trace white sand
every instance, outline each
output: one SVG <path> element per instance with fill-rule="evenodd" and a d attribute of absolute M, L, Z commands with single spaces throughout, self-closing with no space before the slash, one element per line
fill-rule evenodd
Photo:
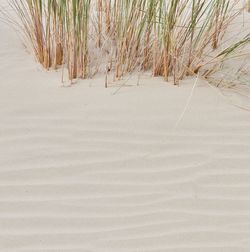
<path fill-rule="evenodd" d="M 44 72 L 24 50 L 18 38 L 12 30 L 1 23 L 0 30 L 0 191 L 0 252 L 7 252 L 156 252 L 250 252 L 250 113 L 232 105 L 215 90 L 199 82 L 195 89 L 189 104 L 177 128 L 173 128 L 182 114 L 193 85 L 192 80 L 177 88 L 158 80 L 143 77 L 139 87 L 124 87 L 115 95 L 111 95 L 117 88 L 103 89 L 103 78 L 81 82 L 71 88 L 61 88 L 60 73 Z M 136 84 L 132 79 L 129 84 Z"/>

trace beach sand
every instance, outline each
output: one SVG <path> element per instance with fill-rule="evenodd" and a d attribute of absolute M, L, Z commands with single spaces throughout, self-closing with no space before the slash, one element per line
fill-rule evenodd
<path fill-rule="evenodd" d="M 229 93 L 222 95 L 218 89 L 213 88 L 203 81 L 187 80 L 179 88 L 172 85 L 145 75 L 141 76 L 138 87 L 135 77 L 120 89 L 116 86 L 104 89 L 104 77 L 81 81 L 69 88 L 63 87 L 61 81 L 61 72 L 45 72 L 24 49 L 16 33 L 9 27 L 1 23 L 0 28 L 0 232 L 0 252 L 174 252 L 250 252 L 250 112 L 233 105 L 245 106 L 244 100 L 236 95 Z"/>

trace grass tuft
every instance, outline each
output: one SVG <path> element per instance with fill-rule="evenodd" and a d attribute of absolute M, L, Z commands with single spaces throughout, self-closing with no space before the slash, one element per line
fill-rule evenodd
<path fill-rule="evenodd" d="M 99 51 L 103 57 L 102 65 L 114 74 L 114 79 L 119 80 L 126 74 L 136 70 L 143 71 L 151 71 L 153 76 L 162 76 L 167 81 L 171 80 L 177 85 L 179 81 L 187 76 L 199 73 L 202 75 L 212 71 L 216 64 L 239 48 L 249 42 L 249 35 L 239 42 L 229 45 L 226 49 L 221 46 L 223 38 L 232 22 L 242 10 L 236 9 L 237 0 L 135 0 L 11 0 L 11 5 L 20 18 L 22 30 L 30 44 L 39 63 L 46 69 L 56 68 L 64 64 L 68 71 L 69 80 L 90 77 L 93 70 L 100 62 L 94 62 L 94 51 Z"/>

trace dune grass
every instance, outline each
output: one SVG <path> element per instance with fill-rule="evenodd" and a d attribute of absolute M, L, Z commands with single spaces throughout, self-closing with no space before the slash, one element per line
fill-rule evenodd
<path fill-rule="evenodd" d="M 102 0 L 11 0 L 11 5 L 16 11 L 21 21 L 22 29 L 33 50 L 38 62 L 47 69 L 56 68 L 63 65 L 67 68 L 69 79 L 86 78 L 91 77 L 92 67 L 95 63 L 90 64 L 92 53 L 96 50 L 100 50 L 105 55 L 103 65 L 114 73 L 114 79 L 119 80 L 126 74 L 135 71 L 151 71 L 153 76 L 162 76 L 167 81 L 171 80 L 177 85 L 182 78 L 199 73 L 208 74 L 218 62 L 242 45 L 249 42 L 249 36 L 245 38 L 238 44 L 229 45 L 226 49 L 220 47 L 223 37 L 231 23 L 241 10 L 234 8 L 237 1 L 227 0 Z"/>

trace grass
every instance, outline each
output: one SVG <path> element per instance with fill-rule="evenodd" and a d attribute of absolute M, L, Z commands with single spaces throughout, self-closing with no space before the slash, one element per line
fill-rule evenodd
<path fill-rule="evenodd" d="M 176 86 L 184 77 L 198 73 L 206 75 L 214 69 L 217 63 L 223 60 L 239 48 L 249 42 L 250 34 L 236 43 L 229 45 L 226 49 L 222 45 L 223 38 L 233 20 L 242 10 L 236 9 L 237 0 L 147 0 L 12 0 L 11 5 L 20 18 L 22 30 L 32 48 L 37 61 L 47 69 L 59 67 L 63 65 L 67 68 L 69 80 L 91 77 L 98 62 L 94 62 L 93 52 L 98 50 L 103 57 L 103 68 L 113 72 L 115 81 L 121 79 L 124 75 L 136 71 L 151 71 L 153 76 L 162 76 L 167 81 L 171 80 Z"/>

